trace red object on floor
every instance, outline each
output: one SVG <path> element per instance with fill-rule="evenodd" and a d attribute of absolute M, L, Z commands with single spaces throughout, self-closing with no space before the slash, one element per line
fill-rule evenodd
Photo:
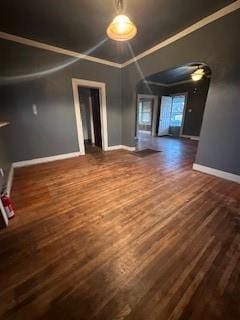
<path fill-rule="evenodd" d="M 6 194 L 4 194 L 1 196 L 1 200 L 6 213 L 8 217 L 8 219 L 10 219 L 14 217 L 15 215 L 12 205 L 10 197 Z"/>

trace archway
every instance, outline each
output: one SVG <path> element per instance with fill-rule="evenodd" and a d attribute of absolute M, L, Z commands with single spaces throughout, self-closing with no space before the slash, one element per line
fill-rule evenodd
<path fill-rule="evenodd" d="M 192 143 L 196 145 L 199 139 L 205 107 L 211 78 L 211 70 L 207 64 L 199 62 L 192 62 L 183 65 L 153 74 L 139 81 L 136 88 L 137 95 L 135 133 L 136 149 L 152 148 L 161 149 L 162 145 L 163 139 L 168 139 L 172 145 L 179 143 L 179 140 L 189 143 L 186 139 L 197 142 Z M 193 74 L 197 73 L 203 69 L 203 75 L 197 79 L 193 80 Z"/>

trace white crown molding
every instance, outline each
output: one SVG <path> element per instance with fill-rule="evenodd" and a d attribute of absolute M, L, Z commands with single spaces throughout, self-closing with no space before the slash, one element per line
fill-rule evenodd
<path fill-rule="evenodd" d="M 122 64 L 122 68 L 127 66 L 153 53 L 159 50 L 160 49 L 165 47 L 190 34 L 215 21 L 239 9 L 240 9 L 240 0 L 237 0 L 231 4 L 202 19 L 200 20 L 196 23 L 187 28 L 173 36 L 145 51 L 133 58 L 129 60 Z"/>
<path fill-rule="evenodd" d="M 0 32 L 0 39 L 6 40 L 18 43 L 37 48 L 42 49 L 69 56 L 85 60 L 110 66 L 112 67 L 121 68 L 121 64 L 106 60 L 91 56 L 72 51 L 58 47 L 47 44 L 33 40 L 7 33 L 3 32 Z"/>
<path fill-rule="evenodd" d="M 168 84 L 163 83 L 159 82 L 151 81 L 146 81 L 145 79 L 144 83 L 146 83 L 152 85 L 160 86 L 170 88 L 168 87 L 172 87 L 174 86 L 183 84 L 193 82 L 193 80 L 192 79 L 188 79 L 186 80 L 175 82 Z"/>
<path fill-rule="evenodd" d="M 81 155 L 81 153 L 79 152 L 72 152 L 74 153 L 70 153 L 53 156 L 48 157 L 38 158 L 35 159 L 22 161 L 13 163 L 13 168 L 17 168 L 22 167 L 29 166 L 37 164 L 45 163 L 60 160 L 67 159 L 77 157 Z"/>
<path fill-rule="evenodd" d="M 33 40 L 0 31 L 0 39 L 2 39 L 34 47 L 58 53 L 77 58 L 106 65 L 113 67 L 119 68 L 123 68 L 151 54 L 158 50 L 167 46 L 190 34 L 215 21 L 239 9 L 240 9 L 240 0 L 237 0 L 231 4 L 200 20 L 196 23 L 187 28 L 173 36 L 161 42 L 149 49 L 122 64 L 114 62 L 83 54 L 73 51 L 54 46 Z"/>
<path fill-rule="evenodd" d="M 153 85 L 164 87 L 169 87 L 169 85 L 164 83 L 159 82 L 151 81 L 144 80 L 144 83 L 148 84 Z"/>
<path fill-rule="evenodd" d="M 166 86 L 170 87 L 173 87 L 174 86 L 183 84 L 193 82 L 193 80 L 191 79 L 186 79 L 188 80 L 184 80 L 172 83 Z"/>
<path fill-rule="evenodd" d="M 0 128 L 4 127 L 10 124 L 8 123 L 10 122 L 0 122 Z"/>
<path fill-rule="evenodd" d="M 240 176 L 235 174 L 230 173 L 216 169 L 209 167 L 197 164 L 198 163 L 194 163 L 193 165 L 193 169 L 197 171 L 198 171 L 211 175 L 227 180 L 235 182 L 240 184 Z"/>

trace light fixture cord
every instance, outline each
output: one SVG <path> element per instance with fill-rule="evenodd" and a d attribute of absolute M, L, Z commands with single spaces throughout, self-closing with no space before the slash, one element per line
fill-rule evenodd
<path fill-rule="evenodd" d="M 123 0 L 116 0 L 116 6 L 118 13 L 122 13 L 123 9 Z"/>

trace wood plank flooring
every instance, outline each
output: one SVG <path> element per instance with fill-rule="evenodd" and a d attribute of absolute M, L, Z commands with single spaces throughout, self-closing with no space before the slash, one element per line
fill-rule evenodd
<path fill-rule="evenodd" d="M 15 175 L 12 196 L 15 205 L 16 217 L 10 223 L 9 229 L 0 231 L 0 319 L 27 319 L 109 320 L 204 319 L 240 319 L 240 186 L 236 184 L 191 170 L 197 143 L 185 140 L 163 138 L 158 140 L 158 146 L 162 152 L 142 158 L 137 157 L 126 151 L 117 151 L 93 154 L 72 159 L 17 169 Z"/>

